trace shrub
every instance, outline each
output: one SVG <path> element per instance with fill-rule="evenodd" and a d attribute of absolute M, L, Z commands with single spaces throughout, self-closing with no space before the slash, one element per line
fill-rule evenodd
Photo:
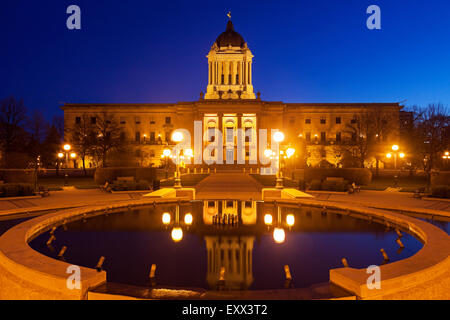
<path fill-rule="evenodd" d="M 119 177 L 134 177 L 136 181 L 142 180 L 151 181 L 155 180 L 156 173 L 156 169 L 152 168 L 137 168 L 115 167 L 111 167 L 109 168 L 97 168 L 94 175 L 95 183 L 99 185 L 104 185 L 107 180 L 110 184 Z"/>
<path fill-rule="evenodd" d="M 321 186 L 321 190 L 330 191 L 334 191 L 347 192 L 349 187 L 348 181 L 344 180 L 345 181 L 330 181 L 326 180 L 322 182 Z"/>
<path fill-rule="evenodd" d="M 440 171 L 442 172 L 434 173 L 432 174 L 431 179 L 431 186 L 449 186 L 450 184 L 450 172 L 444 172 Z"/>
<path fill-rule="evenodd" d="M 4 181 L 5 183 L 28 184 L 32 184 L 35 182 L 36 172 L 33 168 L 33 170 L 29 169 L 0 169 L 0 181 Z"/>
<path fill-rule="evenodd" d="M 313 190 L 321 190 L 321 181 L 319 180 L 312 180 L 310 184 L 310 188 L 308 189 Z"/>
<path fill-rule="evenodd" d="M 30 196 L 34 195 L 34 190 L 33 185 L 29 184 L 19 184 L 7 183 L 5 184 L 0 184 L 0 197 L 15 197 L 26 196 Z"/>
<path fill-rule="evenodd" d="M 358 185 L 366 185 L 370 183 L 372 178 L 372 174 L 369 169 L 357 168 L 344 169 L 342 168 L 329 168 L 331 169 L 323 168 L 309 168 L 305 170 L 305 181 L 310 182 L 314 180 L 324 180 L 328 177 L 339 177 L 344 179 L 350 182 L 354 182 Z"/>
<path fill-rule="evenodd" d="M 145 190 L 149 190 L 150 186 L 149 182 L 145 180 L 141 180 L 137 182 L 132 181 L 116 180 L 115 180 L 111 186 L 111 188 L 115 191 L 128 191 Z"/>
<path fill-rule="evenodd" d="M 436 186 L 432 188 L 432 197 L 443 198 L 450 198 L 450 186 L 442 185 L 438 186 Z"/>

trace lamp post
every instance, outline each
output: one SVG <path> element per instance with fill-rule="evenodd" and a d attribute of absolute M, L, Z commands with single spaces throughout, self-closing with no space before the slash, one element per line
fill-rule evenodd
<path fill-rule="evenodd" d="M 180 172 L 179 168 L 180 156 L 180 151 L 179 149 L 176 153 L 176 168 L 174 180 L 174 187 L 175 189 L 179 189 L 182 187 L 181 184 Z M 184 135 L 179 131 L 175 131 L 172 135 L 171 140 L 174 142 L 178 143 L 183 141 L 184 139 Z"/>
<path fill-rule="evenodd" d="M 397 169 L 397 157 L 400 157 L 402 160 L 405 156 L 406 155 L 402 152 L 399 152 L 399 148 L 400 149 L 398 145 L 393 145 L 391 148 L 393 152 L 393 153 L 390 152 L 386 154 L 386 157 L 389 159 L 391 159 L 393 155 L 394 157 L 394 167 L 396 171 Z"/>
<path fill-rule="evenodd" d="M 164 149 L 161 158 L 165 160 L 165 177 L 167 180 L 168 176 L 168 167 L 169 159 L 171 154 L 171 150 L 169 149 Z"/>
<path fill-rule="evenodd" d="M 281 206 L 276 206 L 277 218 L 274 224 L 272 215 L 268 213 L 264 217 L 264 223 L 268 228 L 269 231 L 272 226 L 273 228 L 273 239 L 276 243 L 281 244 L 285 242 L 286 236 L 285 228 L 291 230 L 295 223 L 295 216 L 292 214 L 287 214 L 285 223 L 282 221 L 281 210 Z"/>
<path fill-rule="evenodd" d="M 68 169 L 69 157 L 73 160 L 77 157 L 76 153 L 72 152 L 70 152 L 72 148 L 70 144 L 67 144 L 63 145 L 63 150 L 65 150 L 57 154 L 59 159 L 63 159 L 65 156 L 65 168 Z M 64 185 L 67 185 L 67 180 L 68 176 L 67 171 L 64 175 Z"/>
<path fill-rule="evenodd" d="M 276 182 L 276 188 L 278 189 L 282 189 L 283 187 L 283 178 L 281 170 L 281 164 L 280 151 L 279 151 L 277 156 L 278 162 L 278 168 Z M 273 138 L 276 143 L 277 141 L 278 146 L 285 138 L 284 134 L 280 131 L 278 131 L 274 133 Z"/>
<path fill-rule="evenodd" d="M 283 175 L 281 169 L 281 155 L 282 157 L 282 154 L 284 159 L 288 159 L 292 157 L 295 153 L 296 151 L 294 148 L 290 147 L 283 151 L 278 148 L 278 155 L 270 149 L 266 149 L 264 152 L 265 157 L 272 159 L 278 159 L 278 170 L 276 176 L 276 186 L 274 186 L 278 189 L 282 189 L 283 187 Z M 274 141 L 278 144 L 283 141 L 285 137 L 283 133 L 279 131 L 275 133 L 273 137 Z"/>
<path fill-rule="evenodd" d="M 162 221 L 165 227 L 168 228 L 172 225 L 171 237 L 174 242 L 180 242 L 183 238 L 183 227 L 187 229 L 192 225 L 194 220 L 193 215 L 189 212 L 184 215 L 184 225 L 180 221 L 180 205 L 178 204 L 175 209 L 175 215 L 173 223 L 172 220 L 172 215 L 168 212 L 164 213 L 162 217 Z"/>

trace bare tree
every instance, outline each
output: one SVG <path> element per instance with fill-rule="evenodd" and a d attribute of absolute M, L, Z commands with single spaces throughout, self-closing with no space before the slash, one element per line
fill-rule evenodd
<path fill-rule="evenodd" d="M 353 155 L 353 156 L 358 162 L 360 167 L 364 169 L 364 163 L 367 158 L 369 154 L 370 149 L 370 145 L 375 142 L 375 134 L 373 134 L 373 127 L 368 114 L 363 114 L 355 115 L 353 120 L 351 124 L 346 124 L 346 128 L 343 132 L 352 138 L 348 139 L 348 137 L 342 144 L 343 151 Z"/>
<path fill-rule="evenodd" d="M 85 113 L 81 118 L 79 123 L 76 123 L 74 127 L 66 129 L 66 135 L 70 137 L 70 141 L 78 155 L 81 159 L 84 173 L 86 176 L 86 157 L 92 153 L 96 139 L 96 134 L 95 127 L 91 124 L 90 119 Z"/>
<path fill-rule="evenodd" d="M 439 155 L 449 147 L 449 139 L 448 132 L 450 124 L 449 109 L 441 104 L 431 104 L 424 108 L 415 108 L 415 122 L 413 130 L 411 132 L 412 139 L 409 141 L 412 143 L 414 152 L 418 155 L 419 159 L 418 160 L 422 165 L 429 178 L 431 174 L 431 170 L 435 168 Z"/>
<path fill-rule="evenodd" d="M 113 115 L 105 112 L 95 117 L 94 131 L 96 136 L 95 137 L 95 141 L 93 144 L 93 152 L 100 160 L 101 158 L 102 167 L 107 167 L 107 157 L 110 151 L 123 149 L 124 145 L 124 140 L 121 134 L 122 131 L 120 125 Z"/>
<path fill-rule="evenodd" d="M 0 102 L 0 146 L 2 149 L 4 155 L 4 159 L 6 163 L 8 162 L 7 157 L 9 153 L 20 151 L 24 148 L 26 134 L 23 126 L 26 120 L 26 109 L 22 100 L 18 101 L 12 96 L 5 99 Z"/>
<path fill-rule="evenodd" d="M 355 116 L 352 122 L 346 125 L 346 130 L 343 132 L 352 138 L 346 140 L 342 145 L 343 150 L 347 155 L 351 154 L 358 162 L 360 167 L 364 169 L 364 163 L 370 156 L 374 156 L 376 160 L 376 167 L 378 172 L 380 158 L 383 152 L 384 143 L 389 135 L 394 131 L 396 121 L 398 122 L 393 113 L 385 111 L 379 108 L 373 108 Z"/>

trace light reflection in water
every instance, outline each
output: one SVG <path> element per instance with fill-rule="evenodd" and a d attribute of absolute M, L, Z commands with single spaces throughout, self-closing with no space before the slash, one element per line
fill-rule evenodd
<path fill-rule="evenodd" d="M 379 262 L 379 248 L 385 247 L 393 261 L 413 255 L 420 248 L 412 237 L 404 241 L 406 248 L 398 257 L 392 252 L 398 249 L 394 239 L 385 242 L 396 234 L 386 235 L 385 226 L 331 212 L 322 216 L 320 208 L 277 207 L 272 203 L 260 203 L 253 201 L 210 200 L 191 204 L 164 205 L 91 218 L 84 223 L 80 221 L 67 224 L 69 231 L 58 230 L 54 247 L 69 243 L 71 249 L 67 254 L 67 261 L 90 268 L 90 261 L 97 261 L 99 256 L 106 256 L 105 269 L 108 273 L 108 280 L 138 285 L 147 281 L 149 265 L 158 264 L 158 284 L 176 286 L 186 282 L 199 287 L 205 286 L 200 278 L 212 289 L 217 289 L 220 285 L 228 289 L 277 288 L 277 283 L 283 288 L 284 276 L 283 267 L 288 263 L 297 284 L 311 284 L 307 281 L 328 281 L 328 269 L 340 266 L 341 257 L 347 257 L 352 267 L 362 267 Z M 31 243 L 34 248 L 50 256 L 56 255 L 45 246 L 49 233 L 40 236 Z M 221 220 L 223 224 L 212 224 L 215 215 L 237 216 L 236 225 L 228 225 L 223 222 L 234 220 Z M 265 214 L 273 216 L 272 226 L 265 225 Z M 171 218 L 168 224 L 161 222 L 164 212 Z M 80 243 L 91 243 L 95 239 L 96 245 L 83 247 Z M 224 282 L 219 284 L 221 269 Z M 136 249 L 132 251 L 124 249 L 132 246 Z M 133 264 L 124 262 L 133 259 Z M 143 275 L 138 277 L 140 268 Z M 201 240 L 201 246 L 195 238 Z M 184 270 L 191 270 L 185 275 Z"/>

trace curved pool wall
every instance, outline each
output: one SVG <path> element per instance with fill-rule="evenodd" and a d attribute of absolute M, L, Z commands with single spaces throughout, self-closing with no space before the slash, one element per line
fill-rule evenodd
<path fill-rule="evenodd" d="M 366 218 L 408 231 L 423 242 L 424 246 L 418 253 L 407 259 L 380 266 L 381 276 L 381 289 L 369 290 L 366 284 L 368 276 L 366 269 L 340 268 L 330 270 L 330 282 L 344 289 L 359 299 L 450 299 L 450 238 L 445 232 L 430 224 L 407 216 L 376 209 L 361 207 L 353 205 L 312 200 L 281 200 L 279 204 L 304 205 L 322 207 L 326 205 L 328 209 L 345 210 L 350 214 Z M 64 223 L 95 215 L 101 215 L 116 209 L 164 203 L 175 203 L 183 199 L 151 199 L 147 200 L 136 200 L 114 205 L 82 208 L 58 212 L 36 218 L 18 225 L 6 232 L 0 239 L 0 299 L 87 299 L 90 290 L 106 282 L 106 273 L 87 268 L 81 267 L 81 288 L 72 290 L 67 288 L 68 268 L 70 264 L 44 256 L 30 248 L 28 242 L 38 235 Z M 285 298 L 295 294 L 295 289 L 282 289 L 279 296 Z M 234 295 L 230 291 L 224 298 L 228 299 Z M 243 298 L 251 299 L 253 295 L 249 294 Z M 115 298 L 104 294 L 102 298 Z M 271 298 L 276 298 L 276 293 L 272 293 Z M 239 297 L 239 291 L 234 294 Z"/>
<path fill-rule="evenodd" d="M 406 248 L 400 249 L 396 241 L 397 235 L 394 229 L 337 211 L 294 205 L 276 206 L 271 202 L 244 202 L 219 200 L 186 204 L 159 205 L 119 211 L 109 215 L 103 215 L 68 223 L 65 228 L 58 228 L 55 232 L 56 237 L 51 246 L 46 245 L 50 232 L 42 233 L 29 243 L 33 249 L 56 260 L 60 248 L 67 244 L 68 249 L 64 256 L 67 262 L 87 267 L 94 267 L 101 256 L 107 257 L 102 267 L 107 273 L 107 282 L 148 287 L 148 277 L 151 264 L 157 265 L 157 287 L 199 288 L 216 290 L 219 284 L 220 267 L 225 267 L 225 282 L 219 286 L 224 290 L 270 290 L 283 289 L 285 285 L 284 265 L 288 265 L 293 276 L 295 288 L 304 288 L 323 283 L 328 283 L 330 268 L 342 267 L 341 259 L 345 256 L 353 268 L 363 268 L 374 264 L 379 265 L 384 261 L 379 248 L 384 248 L 392 262 L 411 257 L 424 245 L 412 235 L 403 232 L 402 241 Z M 264 214 L 271 214 L 276 220 L 279 207 L 281 221 L 286 221 L 288 214 L 296 218 L 293 227 L 285 227 L 285 240 L 281 243 L 276 243 L 273 238 L 273 226 L 267 226 L 264 222 Z M 176 242 L 170 237 L 174 224 L 164 225 L 161 218 L 166 211 L 173 217 L 179 212 L 180 221 L 188 212 L 193 218 L 193 223 L 189 226 L 182 223 L 184 234 L 182 241 Z M 211 206 L 221 208 L 223 212 L 239 214 L 241 218 L 240 224 L 212 224 L 209 213 Z"/>

